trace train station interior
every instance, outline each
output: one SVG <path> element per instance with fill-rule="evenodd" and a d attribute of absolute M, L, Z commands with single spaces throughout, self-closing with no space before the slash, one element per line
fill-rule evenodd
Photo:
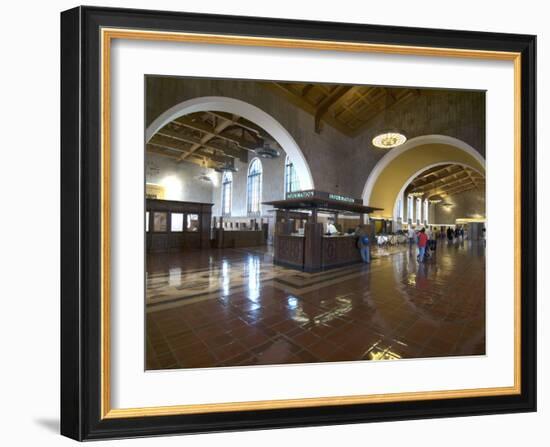
<path fill-rule="evenodd" d="M 414 359 L 485 354 L 485 257 L 487 226 L 485 208 L 485 92 L 380 86 L 146 76 L 145 83 L 145 249 L 146 253 L 145 342 L 146 369 L 229 367 L 279 364 Z M 419 257 L 420 233 L 428 234 L 427 256 Z"/>

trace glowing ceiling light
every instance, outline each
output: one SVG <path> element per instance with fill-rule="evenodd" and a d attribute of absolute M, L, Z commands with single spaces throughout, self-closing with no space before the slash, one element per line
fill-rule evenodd
<path fill-rule="evenodd" d="M 407 141 L 406 137 L 403 133 L 392 131 L 388 132 L 385 132 L 378 135 L 373 138 L 372 143 L 375 147 L 386 149 L 394 148 L 403 144 Z"/>

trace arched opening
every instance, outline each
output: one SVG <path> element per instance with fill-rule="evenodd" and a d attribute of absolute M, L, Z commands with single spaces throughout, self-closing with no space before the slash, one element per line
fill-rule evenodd
<path fill-rule="evenodd" d="M 259 108 L 246 102 L 232 98 L 226 97 L 209 96 L 196 98 L 177 104 L 164 112 L 149 125 L 146 130 L 145 141 L 149 142 L 154 135 L 167 124 L 180 117 L 197 112 L 214 111 L 236 114 L 252 122 L 262 128 L 273 137 L 292 161 L 302 189 L 314 189 L 314 184 L 311 172 L 302 151 L 290 133 L 274 118 Z"/>
<path fill-rule="evenodd" d="M 261 213 L 262 191 L 262 177 L 263 171 L 261 162 L 258 158 L 254 158 L 249 165 L 247 179 L 247 212 L 249 216 L 259 215 Z"/>
<path fill-rule="evenodd" d="M 221 212 L 223 216 L 231 216 L 232 204 L 232 195 L 233 175 L 231 172 L 227 171 L 222 174 L 222 184 L 221 191 L 222 189 L 221 198 Z"/>
<path fill-rule="evenodd" d="M 441 165 L 454 165 L 465 166 L 485 176 L 485 162 L 482 156 L 473 148 L 463 141 L 450 137 L 439 135 L 429 135 L 411 139 L 399 148 L 389 151 L 377 164 L 371 173 L 365 185 L 363 196 L 364 203 L 383 209 L 372 216 L 389 220 L 397 220 L 404 207 L 403 194 L 408 185 L 424 170 Z"/>
<path fill-rule="evenodd" d="M 284 194 L 286 198 L 289 193 L 301 190 L 300 181 L 296 173 L 296 168 L 295 170 L 294 164 L 287 154 L 285 161 L 284 184 Z"/>
<path fill-rule="evenodd" d="M 410 198 L 407 193 L 414 181 L 422 177 L 434 176 L 439 173 L 444 173 L 449 180 L 453 180 L 460 181 L 460 167 L 464 171 L 473 171 L 476 176 L 481 176 L 484 181 L 485 173 L 468 164 L 462 163 L 454 163 L 450 161 L 436 163 L 426 166 L 412 174 L 403 185 L 396 198 L 393 209 L 393 221 L 400 219 L 405 222 L 410 219 L 410 207 L 408 203 Z M 428 191 L 422 199 L 429 202 L 433 195 L 439 195 L 439 191 Z"/>

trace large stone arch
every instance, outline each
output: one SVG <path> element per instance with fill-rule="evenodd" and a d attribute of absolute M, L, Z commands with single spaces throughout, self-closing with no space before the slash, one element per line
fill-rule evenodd
<path fill-rule="evenodd" d="M 411 139 L 401 146 L 388 152 L 377 164 L 367 179 L 363 193 L 364 204 L 384 209 L 372 214 L 373 217 L 382 217 L 388 219 L 393 219 L 396 200 L 410 181 L 419 173 L 431 166 L 435 166 L 439 164 L 458 164 L 468 166 L 485 175 L 485 162 L 482 156 L 472 147 L 460 140 L 451 137 L 440 135 L 428 135 Z"/>
<path fill-rule="evenodd" d="M 452 164 L 471 168 L 480 174 L 480 175 L 485 176 L 485 172 L 479 170 L 475 167 L 470 164 L 460 163 L 455 162 L 450 160 L 446 160 L 431 164 L 420 169 L 412 174 L 402 186 L 401 189 L 395 199 L 392 213 L 395 218 L 397 216 L 397 212 L 398 202 L 399 198 L 403 196 L 404 192 L 413 180 L 427 170 L 438 166 Z"/>
<path fill-rule="evenodd" d="M 228 97 L 209 96 L 196 98 L 179 103 L 167 110 L 158 117 L 147 127 L 145 138 L 147 142 L 164 126 L 178 117 L 197 112 L 206 111 L 214 111 L 232 113 L 236 114 L 260 126 L 273 137 L 291 159 L 293 163 L 300 181 L 301 189 L 314 189 L 314 181 L 309 167 L 301 149 L 290 134 L 276 119 L 259 108 L 247 102 Z"/>

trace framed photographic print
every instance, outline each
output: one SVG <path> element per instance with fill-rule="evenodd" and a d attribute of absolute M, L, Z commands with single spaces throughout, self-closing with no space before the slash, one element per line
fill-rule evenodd
<path fill-rule="evenodd" d="M 536 347 L 535 36 L 88 7 L 78 7 L 61 14 L 61 182 L 62 224 L 61 433 L 77 440 L 536 411 Z"/>

